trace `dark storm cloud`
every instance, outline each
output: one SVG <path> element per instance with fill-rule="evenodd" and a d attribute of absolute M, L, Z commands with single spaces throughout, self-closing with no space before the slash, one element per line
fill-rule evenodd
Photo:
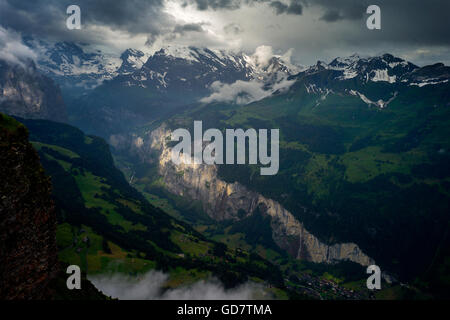
<path fill-rule="evenodd" d="M 446 0 L 376 0 L 274 0 L 183 0 L 187 3 L 195 3 L 199 10 L 236 10 L 245 5 L 253 5 L 264 4 L 272 8 L 276 14 L 294 14 L 299 15 L 304 14 L 305 8 L 317 8 L 322 12 L 318 18 L 322 21 L 334 24 L 341 22 L 353 22 L 360 31 L 355 40 L 361 40 L 365 37 L 369 40 L 415 44 L 421 43 L 425 44 L 444 45 L 450 44 L 448 33 L 450 29 L 450 21 L 448 17 L 450 12 L 450 1 Z M 376 34 L 368 32 L 364 27 L 367 16 L 366 9 L 370 4 L 376 4 L 381 8 L 382 16 L 382 30 Z M 345 34 L 342 38 L 345 42 Z"/>
<path fill-rule="evenodd" d="M 328 22 L 335 22 L 344 18 L 340 13 L 338 10 L 330 9 L 331 10 L 327 10 L 321 17 L 320 20 L 322 20 Z"/>
<path fill-rule="evenodd" d="M 365 15 L 367 7 L 372 4 L 383 6 L 382 2 L 389 2 L 389 0 L 383 0 L 375 1 L 376 3 L 372 0 L 340 0 L 336 1 L 328 0 L 308 0 L 308 4 L 312 6 L 317 6 L 322 7 L 324 12 L 320 19 L 329 22 L 335 22 L 339 20 L 355 20 L 362 19 Z"/>
<path fill-rule="evenodd" d="M 344 22 L 353 22 L 360 31 L 356 39 L 366 37 L 370 40 L 399 41 L 404 43 L 449 44 L 450 19 L 448 17 L 450 10 L 450 0 L 431 0 L 427 1 L 417 0 L 376 0 L 376 4 L 380 6 L 382 14 L 382 30 L 377 33 L 368 33 L 364 28 L 367 7 L 375 2 L 371 0 L 213 0 L 179 0 L 186 5 L 194 4 L 198 10 L 204 11 L 211 10 L 237 10 L 243 6 L 256 6 L 260 5 L 272 8 L 278 16 L 282 14 L 299 15 L 304 14 L 306 8 L 314 8 L 318 9 L 320 20 L 333 24 Z M 132 34 L 147 33 L 151 39 L 159 35 L 172 32 L 177 24 L 173 22 L 173 17 L 168 16 L 162 9 L 164 5 L 164 0 L 79 0 L 75 1 L 53 0 L 0 0 L 1 25 L 18 31 L 50 37 L 63 38 L 70 40 L 75 36 L 87 41 L 94 35 L 84 32 L 68 32 L 65 26 L 67 15 L 65 11 L 68 5 L 74 3 L 80 6 L 82 14 L 82 22 L 85 26 L 91 24 L 100 25 L 128 32 Z M 199 25 L 196 30 L 200 31 Z"/>
<path fill-rule="evenodd" d="M 250 1 L 234 0 L 189 0 L 184 2 L 186 5 L 193 2 L 197 5 L 197 9 L 202 11 L 211 9 L 213 10 L 226 9 L 231 10 L 235 10 L 240 8 L 243 2 L 248 2 Z"/>
<path fill-rule="evenodd" d="M 255 5 L 265 3 L 269 4 L 273 8 L 277 14 L 288 14 L 301 15 L 303 11 L 302 0 L 288 0 L 284 1 L 260 0 L 185 0 L 185 6 L 189 3 L 196 3 L 197 9 L 202 11 L 207 10 L 236 10 L 240 8 L 244 5 Z"/>
<path fill-rule="evenodd" d="M 197 17 L 192 20 L 181 15 L 176 17 L 167 12 L 166 0 L 0 0 L 0 26 L 26 34 L 31 34 L 42 39 L 76 41 L 97 44 L 114 45 L 121 42 L 125 44 L 128 38 L 145 35 L 148 39 L 147 44 L 158 44 L 160 40 L 171 39 L 176 42 L 189 43 L 195 40 L 195 45 L 206 46 L 214 43 L 225 48 L 233 43 L 241 43 L 249 52 L 264 42 L 281 51 L 294 48 L 301 58 L 308 60 L 321 56 L 331 57 L 351 51 L 374 53 L 383 50 L 394 50 L 398 53 L 408 53 L 412 50 L 421 50 L 430 56 L 434 54 L 446 55 L 450 50 L 450 38 L 447 33 L 450 28 L 450 0 L 280 0 L 173 0 L 185 6 L 187 12 L 201 11 L 201 16 L 212 25 L 202 25 Z M 82 30 L 67 30 L 65 23 L 67 18 L 66 9 L 69 4 L 78 4 L 81 8 L 82 20 Z M 381 9 L 381 30 L 370 30 L 366 29 L 367 7 L 372 4 L 377 4 Z M 222 28 L 214 30 L 214 21 L 215 17 Z M 269 27 L 277 24 L 277 29 Z M 116 39 L 118 33 L 122 38 Z M 223 41 L 224 34 L 227 40 Z"/>
<path fill-rule="evenodd" d="M 106 26 L 112 29 L 118 29 L 131 33 L 147 33 L 155 35 L 165 32 L 167 28 L 172 27 L 170 19 L 162 12 L 163 0 L 157 0 L 148 1 L 142 0 L 116 0 L 112 1 L 106 0 L 80 0 L 72 1 L 50 0 L 0 0 L 1 25 L 24 33 L 53 38 L 69 38 L 77 37 L 88 40 L 91 35 L 86 32 L 72 32 L 68 31 L 65 24 L 68 16 L 65 11 L 69 5 L 76 4 L 81 8 L 82 28 L 92 25 Z"/>
<path fill-rule="evenodd" d="M 303 7 L 300 0 L 290 0 L 292 1 L 288 4 L 284 3 L 280 1 L 274 1 L 270 3 L 270 6 L 275 9 L 276 13 L 279 14 L 288 14 L 301 15 L 303 12 Z"/>
<path fill-rule="evenodd" d="M 398 41 L 405 43 L 415 44 L 419 43 L 428 44 L 450 44 L 450 38 L 447 31 L 450 30 L 450 21 L 449 17 L 450 9 L 450 1 L 446 0 L 430 0 L 426 1 L 418 0 L 380 0 L 376 1 L 370 0 L 308 0 L 309 6 L 317 6 L 323 9 L 323 13 L 320 19 L 330 23 L 335 23 L 341 21 L 353 21 L 356 23 L 364 22 L 367 16 L 366 11 L 367 7 L 372 4 L 379 5 L 381 12 L 382 30 L 377 33 L 371 33 L 369 37 L 371 40 Z M 362 35 L 369 35 L 365 29 L 361 29 Z"/>
<path fill-rule="evenodd" d="M 201 23 L 189 23 L 191 24 L 178 25 L 175 27 L 173 32 L 176 33 L 180 34 L 184 34 L 187 32 L 204 32 L 204 30 L 202 26 L 205 24 Z"/>

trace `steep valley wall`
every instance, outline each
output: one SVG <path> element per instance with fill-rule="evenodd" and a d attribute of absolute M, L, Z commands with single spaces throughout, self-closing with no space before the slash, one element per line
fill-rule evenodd
<path fill-rule="evenodd" d="M 324 243 L 305 229 L 302 223 L 298 220 L 278 202 L 267 198 L 247 188 L 239 183 L 227 183 L 218 177 L 216 166 L 210 165 L 186 164 L 174 165 L 171 159 L 171 149 L 167 147 L 166 143 L 170 138 L 170 131 L 162 126 L 148 134 L 143 144 L 140 137 L 139 142 L 133 144 L 143 152 L 153 152 L 157 149 L 159 156 L 159 172 L 167 189 L 174 194 L 201 201 L 204 211 L 212 218 L 218 221 L 225 220 L 239 220 L 238 211 L 243 209 L 250 216 L 257 207 L 261 213 L 271 216 L 272 236 L 277 245 L 296 258 L 319 263 L 321 262 L 330 263 L 347 260 L 366 266 L 375 262 L 369 257 L 354 243 L 338 243 L 330 245 Z"/>

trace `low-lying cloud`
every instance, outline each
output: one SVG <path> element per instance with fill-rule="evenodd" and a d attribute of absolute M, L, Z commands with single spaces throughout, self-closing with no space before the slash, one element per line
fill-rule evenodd
<path fill-rule="evenodd" d="M 216 279 L 202 280 L 187 286 L 183 286 L 175 289 L 165 289 L 164 287 L 170 276 L 160 271 L 151 271 L 139 277 L 131 277 L 120 274 L 90 276 L 89 279 L 94 285 L 106 295 L 123 300 L 249 300 L 257 298 L 261 298 L 263 286 L 249 282 L 233 289 L 226 290 L 220 282 Z M 272 298 L 267 296 L 266 298 Z"/>
<path fill-rule="evenodd" d="M 266 89 L 264 83 L 256 80 L 244 81 L 239 80 L 231 84 L 226 84 L 219 81 L 213 82 L 210 88 L 213 92 L 211 95 L 200 100 L 202 103 L 223 102 L 235 103 L 238 104 L 243 105 L 258 101 L 267 97 L 278 91 L 283 92 L 289 88 L 295 81 L 285 79 L 273 85 L 270 89 Z"/>
<path fill-rule="evenodd" d="M 252 58 L 257 66 L 264 67 L 268 65 L 270 61 L 274 56 L 273 50 L 274 49 L 270 46 L 263 45 L 256 48 L 255 52 L 252 56 Z"/>
<path fill-rule="evenodd" d="M 219 102 L 233 102 L 239 104 L 247 104 L 261 99 L 271 94 L 263 88 L 264 84 L 255 80 L 251 81 L 243 81 L 239 80 L 231 84 L 226 84 L 219 81 L 215 81 L 209 88 L 214 92 L 209 96 L 200 100 L 204 103 Z"/>
<path fill-rule="evenodd" d="M 299 72 L 302 69 L 291 64 L 292 49 L 288 50 L 283 56 L 275 55 L 271 46 L 262 45 L 256 48 L 255 53 L 247 58 L 247 63 L 252 66 L 256 73 L 254 79 L 247 81 L 239 80 L 230 84 L 217 81 L 213 82 L 210 86 L 211 94 L 199 101 L 204 103 L 221 102 L 235 103 L 242 105 L 248 104 L 265 98 L 277 92 L 285 92 L 296 80 L 288 80 L 288 74 L 282 71 L 271 73 L 266 70 L 271 68 L 269 67 L 273 58 L 279 59 L 279 61 L 289 68 L 292 74 Z"/>
<path fill-rule="evenodd" d="M 36 54 L 28 47 L 22 43 L 21 36 L 17 33 L 8 29 L 4 28 L 0 26 L 0 59 L 7 61 L 8 63 L 17 64 L 23 67 L 26 65 L 29 60 L 36 60 Z"/>

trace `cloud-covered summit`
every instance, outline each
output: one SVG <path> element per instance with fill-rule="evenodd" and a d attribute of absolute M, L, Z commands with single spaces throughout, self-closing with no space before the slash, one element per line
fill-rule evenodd
<path fill-rule="evenodd" d="M 31 60 L 35 61 L 37 56 L 31 49 L 22 43 L 22 40 L 19 34 L 11 30 L 6 29 L 0 26 L 0 59 L 12 64 L 17 64 L 23 67 L 27 65 L 30 59 Z"/>

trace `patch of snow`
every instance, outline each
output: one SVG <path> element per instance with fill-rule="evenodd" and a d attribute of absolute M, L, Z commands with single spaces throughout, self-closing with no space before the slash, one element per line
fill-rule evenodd
<path fill-rule="evenodd" d="M 376 74 L 369 80 L 375 81 L 373 82 L 383 81 L 391 83 L 395 83 L 396 81 L 396 76 L 389 76 L 388 71 L 387 69 L 381 69 L 383 70 L 377 69 L 379 70 L 374 70 L 372 71 Z"/>
<path fill-rule="evenodd" d="M 178 58 L 193 62 L 199 62 L 198 60 L 198 56 L 191 48 L 183 46 L 171 45 L 169 45 L 162 48 L 162 49 L 166 55 L 176 58 Z"/>
<path fill-rule="evenodd" d="M 434 79 L 428 79 L 418 83 L 417 82 L 409 84 L 411 85 L 409 86 L 415 86 L 422 87 L 428 85 L 434 85 L 438 84 L 447 83 L 449 81 L 448 79 L 440 81 L 430 81 Z"/>
<path fill-rule="evenodd" d="M 350 90 L 349 92 L 350 94 L 355 96 L 359 96 L 361 100 L 370 106 L 370 105 L 374 105 L 382 109 L 388 106 L 396 97 L 398 93 L 399 92 L 395 92 L 392 97 L 388 100 L 386 102 L 381 99 L 380 99 L 377 101 L 376 102 L 372 101 L 363 94 L 355 90 Z"/>
<path fill-rule="evenodd" d="M 337 77 L 338 80 L 345 80 L 352 79 L 358 76 L 358 72 L 356 70 L 346 69 L 345 69 L 342 76 Z"/>

